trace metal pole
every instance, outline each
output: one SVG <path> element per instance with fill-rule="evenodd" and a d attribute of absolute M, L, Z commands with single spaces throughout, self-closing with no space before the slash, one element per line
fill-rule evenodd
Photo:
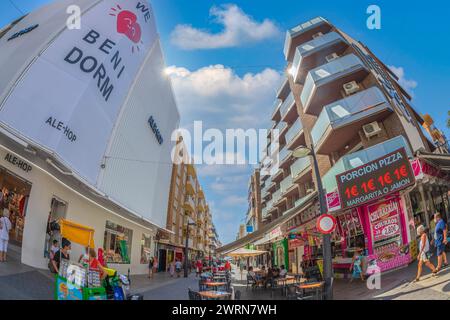
<path fill-rule="evenodd" d="M 186 235 L 185 248 L 185 252 L 184 269 L 184 278 L 187 278 L 188 276 L 188 248 L 189 230 L 189 221 L 186 225 Z"/>
<path fill-rule="evenodd" d="M 331 235 L 323 235 L 323 275 L 325 283 L 325 300 L 333 300 L 332 276 L 333 277 L 332 263 L 331 240 Z M 311 154 L 313 159 L 314 169 L 315 173 L 319 199 L 320 211 L 321 215 L 326 214 L 327 210 L 325 195 L 322 184 L 319 168 L 313 144 L 311 146 Z"/>

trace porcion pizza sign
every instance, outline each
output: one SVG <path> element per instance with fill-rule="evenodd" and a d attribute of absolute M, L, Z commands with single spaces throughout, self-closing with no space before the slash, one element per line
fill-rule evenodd
<path fill-rule="evenodd" d="M 336 176 L 339 194 L 341 201 L 342 209 L 359 206 L 403 189 L 415 183 L 415 178 L 404 147 L 382 157 L 351 170 Z"/>

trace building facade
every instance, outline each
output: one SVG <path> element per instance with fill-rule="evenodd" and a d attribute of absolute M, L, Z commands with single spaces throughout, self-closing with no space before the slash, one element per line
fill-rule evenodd
<path fill-rule="evenodd" d="M 448 161 L 448 146 L 429 136 L 423 126 L 425 120 L 411 107 L 411 97 L 398 83 L 398 78 L 366 46 L 352 38 L 320 16 L 287 31 L 284 52 L 287 65 L 284 79 L 277 92 L 272 119 L 272 129 L 277 129 L 278 137 L 272 133 L 268 138 L 267 153 L 260 166 L 260 177 L 262 229 L 219 250 L 223 252 L 251 243 L 270 252 L 266 261 L 270 264 L 287 264 L 292 272 L 308 270 L 311 274 L 320 273 L 322 266 L 322 238 L 316 227 L 317 218 L 320 214 L 318 203 L 316 183 L 310 157 L 294 158 L 293 151 L 303 145 L 314 150 L 317 157 L 320 174 L 327 198 L 328 209 L 337 219 L 338 225 L 332 237 L 334 277 L 346 277 L 354 250 L 363 250 L 371 273 L 375 270 L 387 271 L 406 265 L 414 260 L 417 247 L 415 229 L 420 223 L 432 229 L 430 224 L 432 212 L 438 210 L 446 216 L 449 212 L 447 192 L 449 183 L 448 174 L 438 163 Z M 382 169 L 373 167 L 384 157 L 390 159 L 385 167 L 392 171 L 385 174 L 381 180 L 367 173 L 373 168 L 373 175 Z M 347 181 L 356 183 L 349 189 L 343 189 L 348 172 L 353 173 Z M 402 177 L 394 165 L 406 160 Z M 356 180 L 356 176 L 370 179 L 364 182 Z M 271 144 L 279 144 L 273 153 Z M 395 168 L 398 176 L 395 181 Z"/>
<path fill-rule="evenodd" d="M 205 195 L 197 176 L 195 166 L 187 161 L 179 161 L 173 164 L 172 171 L 171 185 L 169 194 L 166 231 L 161 230 L 158 234 L 158 243 L 156 255 L 159 262 L 159 271 L 166 271 L 170 263 L 176 259 L 184 262 L 186 243 L 186 237 L 188 234 L 188 260 L 191 261 L 200 259 L 209 260 L 214 257 L 218 238 L 212 220 L 212 214 L 205 198 Z M 183 153 L 182 141 L 180 142 L 178 151 Z M 187 234 L 187 226 L 188 222 L 196 224 L 189 226 L 189 231 Z M 181 155 L 182 160 L 186 158 Z"/>
<path fill-rule="evenodd" d="M 51 222 L 66 219 L 95 229 L 95 246 L 103 249 L 106 263 L 122 272 L 147 273 L 149 257 L 154 253 L 157 230 L 166 228 L 167 202 L 171 173 L 171 134 L 178 127 L 179 114 L 172 91 L 170 80 L 163 72 L 165 64 L 151 6 L 145 1 L 114 1 L 62 0 L 45 6 L 4 27 L 0 32 L 0 149 L 2 157 L 0 168 L 0 181 L 4 200 L 2 205 L 9 209 L 13 226 L 10 243 L 20 248 L 23 263 L 40 268 L 47 267 L 49 245 L 52 240 L 60 237 L 57 230 L 51 228 Z M 67 27 L 67 7 L 77 5 L 81 10 L 82 24 L 78 30 Z M 141 32 L 132 34 L 123 29 L 122 19 L 127 16 L 135 20 L 134 28 L 139 28 Z M 74 244 L 72 256 L 78 256 L 84 249 Z"/>

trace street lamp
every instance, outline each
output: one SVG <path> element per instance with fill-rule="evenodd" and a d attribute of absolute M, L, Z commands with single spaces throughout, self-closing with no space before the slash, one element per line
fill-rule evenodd
<path fill-rule="evenodd" d="M 318 192 L 319 201 L 320 209 L 320 214 L 322 215 L 327 213 L 327 208 L 325 194 L 323 188 L 318 165 L 317 159 L 313 145 L 311 147 L 301 146 L 294 150 L 292 154 L 295 158 L 303 158 L 308 156 L 312 157 Z M 333 296 L 332 279 L 332 265 L 331 242 L 331 234 L 323 234 L 323 268 L 325 284 L 325 300 L 332 300 Z"/>
<path fill-rule="evenodd" d="M 189 227 L 192 226 L 196 226 L 196 224 L 188 215 L 187 217 L 186 232 L 185 251 L 184 271 L 184 278 L 187 278 L 188 276 L 188 249 L 189 231 Z"/>

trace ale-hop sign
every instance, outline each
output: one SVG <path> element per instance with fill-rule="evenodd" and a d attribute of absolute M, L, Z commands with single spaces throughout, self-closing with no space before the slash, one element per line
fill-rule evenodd
<path fill-rule="evenodd" d="M 343 173 L 336 176 L 339 196 L 340 196 L 342 209 L 359 206 L 403 189 L 415 183 L 415 177 L 406 153 L 405 149 L 402 148 L 395 151 L 375 160 L 356 168 Z"/>

